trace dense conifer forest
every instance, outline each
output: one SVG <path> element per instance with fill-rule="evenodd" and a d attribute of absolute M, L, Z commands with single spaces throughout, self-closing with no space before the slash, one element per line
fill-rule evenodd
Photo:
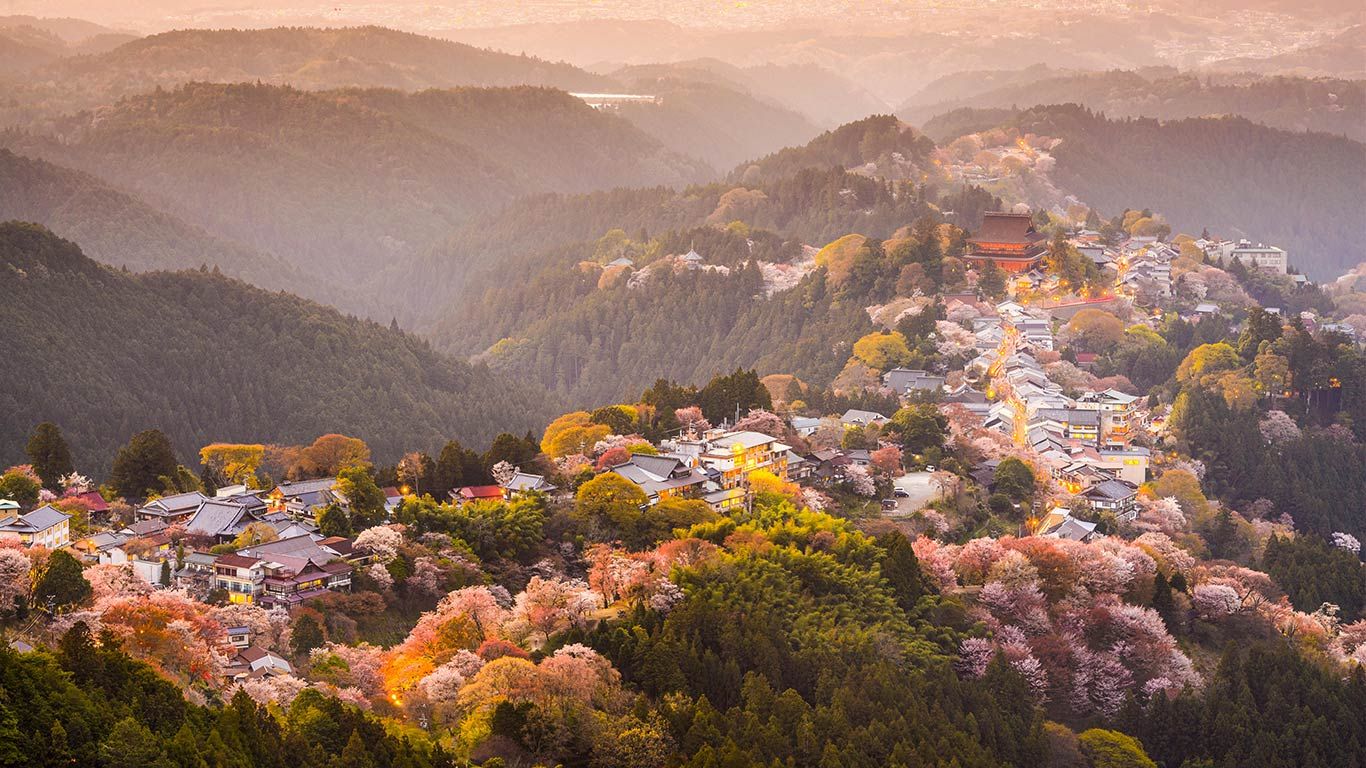
<path fill-rule="evenodd" d="M 150 425 L 162 426 L 186 461 L 207 441 L 243 439 L 302 442 L 343 427 L 368 441 L 380 455 L 395 454 L 416 440 L 436 446 L 453 435 L 481 444 L 500 431 L 532 428 L 544 420 L 545 404 L 533 387 L 495 377 L 485 369 L 451 361 L 410 335 L 284 294 L 253 288 L 210 271 L 162 272 L 133 275 L 95 264 L 74 245 L 37 226 L 12 223 L 0 227 L 0 282 L 5 300 L 0 308 L 0 344 L 8 364 L 25 375 L 12 377 L 3 392 L 4 434 L 22 435 L 34 413 L 61 424 L 86 466 L 104 467 L 127 436 Z M 5 459 L 19 460 L 17 441 L 9 440 Z"/>

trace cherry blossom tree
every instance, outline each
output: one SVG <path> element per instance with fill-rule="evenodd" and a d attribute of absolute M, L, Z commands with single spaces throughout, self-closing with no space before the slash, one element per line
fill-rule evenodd
<path fill-rule="evenodd" d="M 995 649 L 990 641 L 984 638 L 969 637 L 963 640 L 960 644 L 958 657 L 954 664 L 955 669 L 964 677 L 979 678 L 984 675 L 989 664 L 995 653 Z"/>
<path fill-rule="evenodd" d="M 1072 671 L 1072 683 L 1069 700 L 1073 710 L 1080 714 L 1098 713 L 1106 717 L 1113 717 L 1118 713 L 1133 685 L 1133 676 L 1114 652 L 1099 652 L 1091 650 L 1078 638 L 1071 639 Z"/>
<path fill-rule="evenodd" d="M 688 568 L 712 559 L 717 556 L 719 549 L 715 544 L 698 538 L 687 538 L 683 539 L 674 539 L 660 544 L 652 554 L 657 568 L 667 574 L 675 567 Z"/>
<path fill-rule="evenodd" d="M 456 700 L 460 688 L 466 683 L 466 677 L 456 662 L 449 662 L 437 668 L 420 680 L 416 687 L 426 698 L 429 703 L 433 705 L 452 703 Z"/>
<path fill-rule="evenodd" d="M 1046 634 L 1052 629 L 1047 612 L 1047 601 L 1035 582 L 1027 582 L 1011 587 L 999 582 L 990 582 L 984 585 L 978 597 L 980 604 L 988 609 L 996 620 L 1012 623 L 1027 633 L 1034 635 Z"/>
<path fill-rule="evenodd" d="M 930 537 L 919 536 L 912 543 L 913 550 L 925 574 L 930 577 L 941 592 L 958 587 L 957 575 L 954 566 L 957 556 L 957 545 L 945 545 Z"/>
<path fill-rule="evenodd" d="M 961 357 L 965 358 L 974 356 L 976 351 L 974 335 L 961 326 L 955 323 L 941 320 L 936 322 L 937 350 L 941 356 L 951 359 Z"/>
<path fill-rule="evenodd" d="M 1361 548 L 1361 542 L 1354 536 L 1348 533 L 1342 532 L 1334 532 L 1331 537 L 1331 543 L 1336 547 L 1347 550 L 1355 554 L 1360 554 Z"/>
<path fill-rule="evenodd" d="M 1207 583 L 1196 585 L 1192 592 L 1192 603 L 1198 615 L 1203 618 L 1213 620 L 1239 612 L 1242 607 L 1242 602 L 1236 589 L 1229 585 Z"/>
<path fill-rule="evenodd" d="M 686 598 L 683 589 L 669 579 L 665 577 L 657 583 L 647 602 L 648 606 L 653 610 L 660 613 L 667 613 Z"/>
<path fill-rule="evenodd" d="M 512 614 L 512 619 L 524 626 L 532 633 L 539 633 L 543 641 L 547 641 L 552 634 L 572 628 L 584 626 L 590 613 L 602 599 L 583 582 L 552 578 L 547 580 L 538 576 L 532 578 L 524 591 L 516 597 Z"/>
<path fill-rule="evenodd" d="M 582 644 L 574 643 L 562 647 L 538 665 L 539 695 L 588 702 L 601 706 L 607 704 L 609 699 L 619 688 L 620 676 L 607 660 L 594 650 Z"/>
<path fill-rule="evenodd" d="M 1139 497 L 1139 513 L 1135 523 L 1136 527 L 1150 531 L 1157 531 L 1170 535 L 1184 532 L 1187 528 L 1188 522 L 1185 514 L 1176 498 L 1170 496 L 1161 498 Z"/>
<path fill-rule="evenodd" d="M 829 496 L 814 488 L 808 487 L 803 487 L 801 491 L 802 506 L 813 511 L 820 512 L 825 510 L 832 502 Z"/>
<path fill-rule="evenodd" d="M 283 650 L 289 648 L 290 624 L 290 616 L 287 609 L 279 608 L 268 610 L 253 604 L 230 603 L 226 605 L 215 607 L 209 612 L 213 619 L 224 627 L 247 627 L 251 630 L 253 643 L 274 650 Z"/>
<path fill-rule="evenodd" d="M 871 498 L 876 495 L 876 484 L 866 467 L 850 464 L 845 470 L 846 482 L 851 492 L 866 498 Z"/>
<path fill-rule="evenodd" d="M 593 461 L 581 453 L 573 453 L 555 460 L 556 470 L 560 475 L 571 478 L 579 474 L 586 469 L 591 469 L 594 465 Z"/>
<path fill-rule="evenodd" d="M 405 581 L 405 587 L 416 594 L 430 596 L 438 596 L 445 592 L 447 574 L 445 569 L 432 556 L 419 556 L 414 562 L 412 571 Z"/>
<path fill-rule="evenodd" d="M 27 555 L 17 548 L 0 548 L 0 613 L 8 612 L 16 608 L 21 598 L 25 598 L 31 590 L 31 563 Z"/>
<path fill-rule="evenodd" d="M 287 708 L 297 695 L 309 686 L 307 682 L 291 675 L 278 675 L 258 678 L 249 678 L 239 683 L 238 687 L 245 692 L 256 702 L 264 705 L 273 704 Z"/>
<path fill-rule="evenodd" d="M 588 576 L 588 583 L 596 592 L 602 595 L 604 607 L 624 596 L 632 587 L 643 581 L 650 570 L 649 563 L 642 559 L 634 557 L 623 551 L 606 544 L 596 544 L 585 550 L 585 560 L 589 563 Z"/>
<path fill-rule="evenodd" d="M 354 544 L 356 548 L 369 550 L 374 556 L 375 560 L 381 563 L 389 563 L 396 557 L 403 542 L 402 533 L 390 526 L 376 526 L 362 531 L 355 539 Z"/>
<path fill-rule="evenodd" d="M 697 406 L 689 406 L 674 410 L 675 417 L 686 432 L 702 433 L 708 430 L 712 427 L 703 414 L 701 408 Z"/>
<path fill-rule="evenodd" d="M 737 431 L 752 431 L 775 437 L 783 437 L 788 430 L 788 425 L 781 417 L 765 409 L 757 408 L 751 410 L 742 418 L 737 421 L 733 428 Z"/>
<path fill-rule="evenodd" d="M 1196 559 L 1177 544 L 1167 534 L 1156 532 L 1143 533 L 1132 543 L 1151 556 L 1167 574 L 1179 572 L 1188 578 L 1196 566 Z"/>
<path fill-rule="evenodd" d="M 59 483 L 64 490 L 64 495 L 69 496 L 77 495 L 89 492 L 94 488 L 92 480 L 88 477 L 74 471 L 59 478 Z"/>
<path fill-rule="evenodd" d="M 1274 445 L 1282 444 L 1296 440 L 1301 436 L 1301 430 L 1291 416 L 1280 410 L 1270 410 L 1258 424 L 1259 430 L 1266 441 Z"/>
<path fill-rule="evenodd" d="M 384 649 L 365 643 L 352 646 L 329 642 L 325 647 L 315 649 L 309 654 L 308 675 L 310 679 L 329 683 L 341 689 L 351 689 L 361 691 L 367 699 L 380 695 L 383 689 L 381 671 L 385 655 Z"/>
<path fill-rule="evenodd" d="M 122 639 L 125 651 L 183 682 L 218 683 L 224 660 L 218 649 L 224 638 L 223 627 L 204 608 L 203 604 L 176 590 L 158 590 L 145 595 L 112 597 L 99 606 L 99 620 L 102 628 L 111 630 Z"/>
<path fill-rule="evenodd" d="M 366 567 L 365 573 L 379 586 L 382 591 L 388 591 L 394 586 L 394 578 L 382 562 L 373 562 Z"/>
<path fill-rule="evenodd" d="M 958 551 L 955 569 L 963 583 L 979 584 L 984 582 L 993 564 L 1005 555 L 1005 551 L 996 539 L 989 537 L 981 537 L 969 541 Z"/>
<path fill-rule="evenodd" d="M 498 485 L 506 485 L 519 470 L 519 468 L 504 460 L 497 462 L 490 470 L 490 474 Z"/>

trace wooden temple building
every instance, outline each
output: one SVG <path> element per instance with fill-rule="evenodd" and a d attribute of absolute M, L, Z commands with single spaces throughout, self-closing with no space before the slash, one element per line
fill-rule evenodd
<path fill-rule="evenodd" d="M 989 260 L 1008 272 L 1016 273 L 1026 271 L 1039 264 L 1045 251 L 1044 235 L 1035 230 L 1031 214 L 990 212 L 985 214 L 983 224 L 976 234 L 968 240 L 968 251 L 964 258 L 980 266 Z"/>

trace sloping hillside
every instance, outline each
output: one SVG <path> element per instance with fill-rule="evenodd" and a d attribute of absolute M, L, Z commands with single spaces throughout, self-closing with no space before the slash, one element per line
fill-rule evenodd
<path fill-rule="evenodd" d="M 12 464 L 34 422 L 48 419 L 59 423 L 85 466 L 100 465 L 135 431 L 156 425 L 168 433 L 183 456 L 213 440 L 300 442 L 334 430 L 366 439 L 381 460 L 395 460 L 399 451 L 421 445 L 433 449 L 452 436 L 478 445 L 504 429 L 537 428 L 545 419 L 543 398 L 522 385 L 440 356 L 416 338 L 371 322 L 362 321 L 284 293 L 263 291 L 210 272 L 127 274 L 96 264 L 72 244 L 35 225 L 9 223 L 0 226 L 0 351 L 11 373 L 0 393 L 0 443 L 7 447 L 0 461 Z"/>
<path fill-rule="evenodd" d="M 62 63 L 52 74 L 110 93 L 110 89 L 140 91 L 159 85 L 165 87 L 192 80 L 221 82 L 256 81 L 291 84 L 303 88 L 321 89 L 349 86 L 392 87 L 412 90 L 464 86 L 544 85 L 567 89 L 585 89 L 601 86 L 606 80 L 569 65 L 492 51 L 381 27 L 330 28 L 326 29 L 284 28 L 252 30 L 180 30 L 138 39 L 103 55 Z"/>
<path fill-rule="evenodd" d="M 630 90 L 659 95 L 659 103 L 624 104 L 620 107 L 619 114 L 673 151 L 702 159 L 718 170 L 729 168 L 746 159 L 763 155 L 783 147 L 805 143 L 819 132 L 819 128 L 805 117 L 787 108 L 761 100 L 726 85 L 666 78 L 657 80 L 643 79 L 633 80 L 629 85 Z"/>
<path fill-rule="evenodd" d="M 24 154 L 79 168 L 135 193 L 150 204 L 214 234 L 276 256 L 324 284 L 321 296 L 332 286 L 354 285 L 359 275 L 420 250 L 475 214 L 528 192 L 662 184 L 683 185 L 704 173 L 699 163 L 673 155 L 618 117 L 598 112 L 559 91 L 530 88 L 404 94 L 394 91 L 307 92 L 283 86 L 195 84 L 124 100 L 114 107 L 64 118 L 49 136 L 11 132 L 0 136 L 0 143 Z"/>
<path fill-rule="evenodd" d="M 768 64 L 746 67 L 739 67 L 714 58 L 705 58 L 678 62 L 628 66 L 612 72 L 611 76 L 626 83 L 654 79 L 675 79 L 724 85 L 797 112 L 819 126 L 831 127 L 887 110 L 887 105 L 855 83 L 839 75 L 815 65 L 788 65 Z"/>
<path fill-rule="evenodd" d="M 660 142 L 611 113 L 598 112 L 563 91 L 540 87 L 432 89 L 411 94 L 388 89 L 350 90 L 334 95 L 339 102 L 362 105 L 439 136 L 469 146 L 515 175 L 524 188 L 539 191 L 575 192 L 627 186 L 681 185 L 706 179 L 710 174 L 704 163 L 666 150 Z"/>
<path fill-rule="evenodd" d="M 25 26 L 6 27 L 0 24 L 0 78 L 16 78 L 25 76 L 32 70 L 57 60 L 65 51 L 65 43 L 59 38 L 36 28 Z"/>
<path fill-rule="evenodd" d="M 206 265 L 219 267 L 223 272 L 260 286 L 298 291 L 309 286 L 296 271 L 280 261 L 240 245 L 214 237 L 165 212 L 160 211 L 86 173 L 0 150 L 0 220 L 19 220 L 39 223 L 67 238 L 81 243 L 85 254 L 101 262 L 138 271 L 176 269 Z"/>
<path fill-rule="evenodd" d="M 804 169 L 857 168 L 871 164 L 870 172 L 882 178 L 896 180 L 919 180 L 926 162 L 934 148 L 934 142 L 907 124 L 889 115 L 878 115 L 854 122 L 824 133 L 802 146 L 791 146 L 742 166 L 732 175 L 746 180 L 771 179 L 792 175 Z"/>
<path fill-rule="evenodd" d="M 1362 201 L 1366 199 L 1366 145 L 1345 138 L 1275 130 L 1240 118 L 1194 119 L 1165 122 L 1150 120 L 1110 120 L 1075 106 L 1039 107 L 1019 114 L 1012 122 L 1020 131 L 1063 138 L 1054 152 L 1053 182 L 1109 215 L 1127 208 L 1147 207 L 1162 213 L 1177 231 L 1197 232 L 1206 227 L 1213 232 L 1276 244 L 1289 250 L 1291 262 L 1316 279 L 1329 279 L 1366 258 L 1366 218 L 1362 214 Z"/>
<path fill-rule="evenodd" d="M 261 82 L 313 90 L 352 87 L 383 87 L 410 90 L 471 86 L 543 85 L 568 90 L 601 90 L 613 82 L 566 64 L 497 52 L 380 27 L 330 28 L 294 28 L 248 30 L 196 29 L 168 32 L 134 40 L 101 54 L 61 60 L 0 91 L 0 125 L 41 125 L 59 114 L 102 106 L 159 87 L 169 89 L 188 82 Z"/>
<path fill-rule="evenodd" d="M 281 256 L 297 266 L 338 277 L 370 261 L 430 239 L 463 217 L 524 191 L 509 175 L 468 147 L 450 142 L 390 117 L 295 89 L 270 86 L 194 84 L 127 100 L 102 113 L 75 115 L 59 124 L 56 137 L 9 134 L 2 139 L 17 151 L 79 168 L 135 192 L 153 204 L 207 230 Z"/>
<path fill-rule="evenodd" d="M 1059 74 L 1026 82 L 1019 80 L 1039 70 L 1000 74 L 1004 84 L 959 98 L 935 99 L 934 94 L 946 91 L 942 88 L 917 97 L 898 108 L 898 115 L 914 125 L 928 125 L 932 118 L 960 108 L 992 109 L 1041 104 L 1076 103 L 1111 117 L 1145 117 L 1165 120 L 1214 115 L 1236 115 L 1273 127 L 1298 131 L 1317 131 L 1344 135 L 1357 140 L 1366 139 L 1366 82 L 1322 78 L 1266 77 L 1251 75 L 1197 75 L 1166 69 Z"/>

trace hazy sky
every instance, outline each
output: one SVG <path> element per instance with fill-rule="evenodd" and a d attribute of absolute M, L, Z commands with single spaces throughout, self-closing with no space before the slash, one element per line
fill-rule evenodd
<path fill-rule="evenodd" d="M 593 18 L 636 19 L 666 19 L 680 24 L 737 27 L 767 26 L 798 18 L 883 23 L 939 9 L 1034 7 L 1121 9 L 1124 0 L 1035 0 L 1029 3 L 1018 0 L 537 0 L 509 2 L 494 0 L 437 1 L 399 0 L 360 2 L 301 0 L 0 0 L 0 10 L 47 17 L 71 16 L 143 32 L 194 26 L 269 26 L 279 24 L 324 24 L 377 23 L 413 29 L 474 27 Z"/>

